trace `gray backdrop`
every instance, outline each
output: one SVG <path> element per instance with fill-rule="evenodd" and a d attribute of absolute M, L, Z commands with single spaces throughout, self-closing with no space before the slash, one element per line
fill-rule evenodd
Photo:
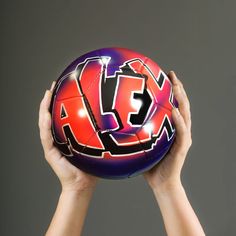
<path fill-rule="evenodd" d="M 3 0 L 0 7 L 1 41 L 1 154 L 1 212 L 0 235 L 44 235 L 55 209 L 60 191 L 60 186 L 56 177 L 44 159 L 37 124 L 39 103 L 44 92 L 70 62 L 83 53 L 100 47 L 113 46 L 127 47 L 143 53 L 158 62 L 165 71 L 173 69 L 183 82 L 189 95 L 191 105 L 193 128 L 193 144 L 183 170 L 183 182 L 192 205 L 208 235 L 236 235 L 236 201 L 235 172 L 236 162 L 235 157 L 236 111 L 235 106 L 236 84 L 235 53 L 236 31 L 235 0 L 161 1 L 127 1 L 123 0 L 115 1 L 81 1 L 77 0 L 41 1 L 30 0 L 12 1 Z M 84 235 L 118 236 L 123 235 L 165 235 L 164 228 L 160 212 L 151 191 L 142 176 L 120 181 L 100 180 L 92 200 L 84 228 Z"/>

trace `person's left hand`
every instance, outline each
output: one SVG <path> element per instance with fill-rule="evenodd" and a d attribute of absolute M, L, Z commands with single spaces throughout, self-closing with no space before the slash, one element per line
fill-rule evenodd
<path fill-rule="evenodd" d="M 191 132 L 191 123 L 190 104 L 187 95 L 181 82 L 176 76 L 172 70 L 168 75 L 173 85 L 173 89 L 174 95 L 179 104 L 179 108 L 173 108 L 172 115 L 176 130 L 176 135 L 175 140 L 171 148 L 167 154 L 160 163 L 159 163 L 150 170 L 144 173 L 144 176 L 150 186 L 154 190 L 160 190 L 173 188 L 181 186 L 181 171 L 186 157 L 189 149 L 192 143 Z"/>

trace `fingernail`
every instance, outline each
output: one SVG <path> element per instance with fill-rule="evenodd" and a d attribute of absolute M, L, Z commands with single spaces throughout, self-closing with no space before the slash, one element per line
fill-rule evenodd
<path fill-rule="evenodd" d="M 180 113 L 178 108 L 174 108 L 174 110 L 175 110 L 177 115 L 180 116 Z"/>
<path fill-rule="evenodd" d="M 46 89 L 44 96 L 44 97 L 48 96 L 46 95 L 51 91 L 47 90 Z"/>
<path fill-rule="evenodd" d="M 172 70 L 169 72 L 173 75 L 174 79 L 176 76 L 175 72 Z"/>

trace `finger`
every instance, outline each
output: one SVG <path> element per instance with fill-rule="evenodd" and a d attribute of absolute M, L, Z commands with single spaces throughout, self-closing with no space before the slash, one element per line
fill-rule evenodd
<path fill-rule="evenodd" d="M 172 115 L 174 123 L 176 130 L 176 139 L 174 144 L 172 148 L 171 147 L 171 152 L 172 152 L 175 154 L 173 155 L 180 154 L 180 156 L 184 157 L 188 150 L 188 142 L 189 144 L 191 140 L 189 134 L 189 133 L 185 124 L 184 120 L 182 116 L 178 110 L 178 108 L 174 108 L 172 111 Z"/>
<path fill-rule="evenodd" d="M 52 94 L 49 90 L 46 90 L 43 98 L 40 104 L 39 113 L 39 124 L 40 126 L 42 119 L 43 121 L 43 115 L 48 112 L 49 112 L 49 108 Z"/>
<path fill-rule="evenodd" d="M 186 98 L 186 103 L 187 101 L 188 105 L 190 105 L 189 102 L 189 100 L 183 85 L 181 81 L 179 80 L 174 71 L 170 71 L 168 75 L 174 87 L 175 86 L 179 86 L 181 91 Z"/>
<path fill-rule="evenodd" d="M 182 116 L 178 110 L 178 108 L 173 108 L 172 112 L 172 116 L 174 123 L 176 131 L 176 138 L 174 143 L 171 149 L 170 148 L 170 152 L 175 158 L 176 156 L 179 157 L 174 160 L 179 161 L 177 162 L 182 161 L 182 165 L 186 157 L 186 155 L 191 143 L 191 135 L 190 137 L 189 132 L 187 129 L 186 125 Z"/>
<path fill-rule="evenodd" d="M 181 106 L 181 114 L 183 115 L 186 125 L 189 130 L 191 129 L 191 118 L 190 103 L 186 92 L 182 83 L 180 82 L 178 78 L 177 77 L 177 82 L 178 80 L 181 84 L 180 85 L 181 94 L 182 98 L 182 103 L 180 104 Z"/>
<path fill-rule="evenodd" d="M 185 90 L 183 86 L 182 87 L 182 93 L 184 97 L 184 105 L 185 109 L 183 110 L 185 110 L 184 115 L 186 124 L 189 130 L 191 129 L 191 118 L 190 103 L 188 97 Z"/>
<path fill-rule="evenodd" d="M 184 89 L 183 83 L 179 80 L 174 71 L 170 71 L 168 75 L 168 77 L 169 77 L 171 81 L 173 86 L 177 86 L 181 88 L 180 89 L 183 93 L 184 96 L 188 96 L 187 95 Z"/>
<path fill-rule="evenodd" d="M 50 90 L 52 92 L 55 86 L 56 82 L 57 81 L 53 81 L 51 85 Z"/>
<path fill-rule="evenodd" d="M 170 71 L 168 74 L 168 76 L 173 85 L 180 85 L 181 87 L 182 83 L 180 80 L 178 80 L 176 75 L 174 71 Z"/>
<path fill-rule="evenodd" d="M 173 89 L 174 95 L 178 103 L 180 112 L 183 117 L 187 127 L 188 127 L 189 131 L 191 128 L 191 121 L 190 104 L 187 95 L 184 89 L 183 85 L 179 79 L 178 79 L 173 71 L 172 71 L 168 74 L 170 77 L 171 81 L 173 85 Z"/>
<path fill-rule="evenodd" d="M 45 151 L 46 152 L 50 150 L 53 146 L 53 141 L 51 131 L 51 114 L 50 114 L 48 109 L 50 104 L 51 98 L 51 93 L 48 89 L 45 93 L 43 100 L 41 102 L 39 112 L 39 120 L 40 136 L 43 147 Z"/>
<path fill-rule="evenodd" d="M 178 103 L 179 109 L 180 112 L 183 117 L 187 127 L 190 129 L 191 123 L 190 107 L 188 103 L 187 99 L 184 95 L 182 90 L 181 89 L 179 85 L 174 85 L 173 88 L 174 95 Z"/>
<path fill-rule="evenodd" d="M 187 129 L 186 125 L 183 118 L 178 109 L 179 108 L 173 108 L 172 111 L 172 115 L 174 123 L 176 130 L 176 136 L 178 140 L 178 142 L 182 143 L 184 140 L 187 133 L 186 131 Z"/>

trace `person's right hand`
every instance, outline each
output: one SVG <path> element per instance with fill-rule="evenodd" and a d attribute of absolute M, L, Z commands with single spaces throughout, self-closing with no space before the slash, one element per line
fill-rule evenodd
<path fill-rule="evenodd" d="M 77 191 L 90 190 L 94 188 L 96 184 L 98 178 L 94 176 L 87 174 L 71 164 L 60 152 L 53 144 L 53 140 L 51 132 L 51 115 L 49 109 L 53 89 L 55 85 L 55 82 L 53 82 L 50 90 L 46 90 L 45 94 L 40 104 L 39 115 L 39 120 L 38 122 L 40 133 L 41 142 L 43 147 L 45 157 L 48 162 L 58 177 L 61 183 L 63 191 Z"/>

